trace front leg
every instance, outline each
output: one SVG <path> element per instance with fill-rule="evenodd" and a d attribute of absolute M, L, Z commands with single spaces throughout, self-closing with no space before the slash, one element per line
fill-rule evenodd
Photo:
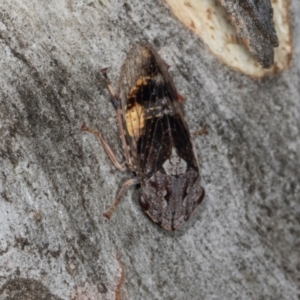
<path fill-rule="evenodd" d="M 127 170 L 125 163 L 120 163 L 109 145 L 105 140 L 100 132 L 96 130 L 90 129 L 92 128 L 87 127 L 85 123 L 84 122 L 81 128 L 81 131 L 84 131 L 89 132 L 95 135 L 100 141 L 104 149 L 108 156 L 111 160 L 114 165 L 118 170 L 123 171 Z"/>
<path fill-rule="evenodd" d="M 117 169 L 121 171 L 125 171 L 127 169 L 125 164 L 124 163 L 120 163 L 109 145 L 105 140 L 100 132 L 87 127 L 85 123 L 84 122 L 80 130 L 89 132 L 95 135 L 100 141 L 105 151 Z M 126 191 L 130 186 L 135 185 L 139 183 L 139 181 L 137 178 L 133 178 L 133 179 L 126 180 L 123 185 L 119 191 L 117 196 L 114 202 L 110 208 L 104 215 L 109 220 L 111 216 L 114 211 L 121 201 Z"/>
<path fill-rule="evenodd" d="M 203 128 L 197 131 L 191 132 L 191 136 L 194 138 L 197 136 L 201 135 L 205 135 L 209 133 L 208 132 L 206 126 L 203 127 Z"/>
<path fill-rule="evenodd" d="M 110 208 L 107 212 L 103 214 L 107 219 L 110 219 L 111 216 L 114 211 L 121 201 L 125 193 L 130 186 L 139 184 L 139 180 L 136 178 L 132 178 L 134 179 L 130 179 L 124 182 L 123 185 L 119 191 L 117 196 L 114 202 Z"/>

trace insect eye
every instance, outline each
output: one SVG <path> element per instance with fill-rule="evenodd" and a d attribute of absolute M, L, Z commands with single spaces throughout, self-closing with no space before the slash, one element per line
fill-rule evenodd
<path fill-rule="evenodd" d="M 142 194 L 140 194 L 139 201 L 140 206 L 141 206 L 144 211 L 148 211 L 150 209 L 150 205 L 149 204 L 145 198 L 146 197 Z"/>

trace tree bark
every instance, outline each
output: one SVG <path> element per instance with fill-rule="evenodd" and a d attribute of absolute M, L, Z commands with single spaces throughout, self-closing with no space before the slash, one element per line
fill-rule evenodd
<path fill-rule="evenodd" d="M 300 2 L 292 1 L 291 5 L 294 46 L 294 57 L 290 69 L 273 77 L 257 81 L 230 69 L 211 54 L 200 38 L 183 26 L 172 14 L 163 1 L 88 1 L 4 0 L 0 5 L 0 85 L 0 299 L 249 299 L 300 299 L 300 271 L 300 138 L 300 20 Z M 100 68 L 109 67 L 108 73 L 113 83 L 117 82 L 119 71 L 128 50 L 138 41 L 150 41 L 170 66 L 170 70 L 179 92 L 183 96 L 187 121 L 192 132 L 207 126 L 208 135 L 194 138 L 201 167 L 202 182 L 207 194 L 194 217 L 180 230 L 173 232 L 163 230 L 147 218 L 138 205 L 138 189 L 131 188 L 108 222 L 102 214 L 111 206 L 122 183 L 134 175 L 117 171 L 94 136 L 79 130 L 83 122 L 101 131 L 122 161 L 122 150 L 116 126 L 115 115 L 104 80 L 99 74 Z"/>

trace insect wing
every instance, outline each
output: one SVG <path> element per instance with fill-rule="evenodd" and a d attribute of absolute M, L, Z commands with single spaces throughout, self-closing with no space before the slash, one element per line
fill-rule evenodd
<path fill-rule="evenodd" d="M 137 167 L 137 172 L 149 176 L 160 169 L 165 160 L 171 156 L 172 148 L 176 148 L 179 155 L 193 167 L 198 172 L 198 166 L 194 153 L 190 135 L 183 113 L 182 107 L 178 100 L 177 92 L 170 76 L 167 70 L 168 66 L 160 57 L 155 50 L 149 43 L 144 44 L 138 44 L 129 52 L 122 68 L 119 84 L 120 94 L 121 99 L 128 144 L 132 154 L 135 158 L 135 163 Z"/>

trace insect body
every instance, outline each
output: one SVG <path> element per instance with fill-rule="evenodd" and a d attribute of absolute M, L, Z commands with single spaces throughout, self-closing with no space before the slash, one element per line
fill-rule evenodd
<path fill-rule="evenodd" d="M 140 206 L 150 217 L 154 221 L 167 230 L 175 230 L 184 224 L 193 214 L 204 197 L 204 190 L 200 184 L 199 166 L 194 150 L 189 130 L 186 123 L 176 89 L 168 72 L 168 66 L 160 57 L 154 48 L 148 43 L 134 45 L 128 54 L 122 68 L 119 83 L 119 95 L 115 94 L 106 74 L 106 70 L 103 71 L 112 97 L 112 102 L 116 110 L 119 129 L 128 168 L 136 174 L 136 178 L 126 181 L 120 191 L 114 204 L 105 215 L 108 219 L 120 201 L 127 187 L 134 184 L 140 184 L 141 188 L 139 199 Z M 110 148 L 100 133 L 94 131 L 83 125 L 82 129 L 97 134 L 110 158 L 120 170 L 124 170 L 123 166 L 117 161 Z"/>

